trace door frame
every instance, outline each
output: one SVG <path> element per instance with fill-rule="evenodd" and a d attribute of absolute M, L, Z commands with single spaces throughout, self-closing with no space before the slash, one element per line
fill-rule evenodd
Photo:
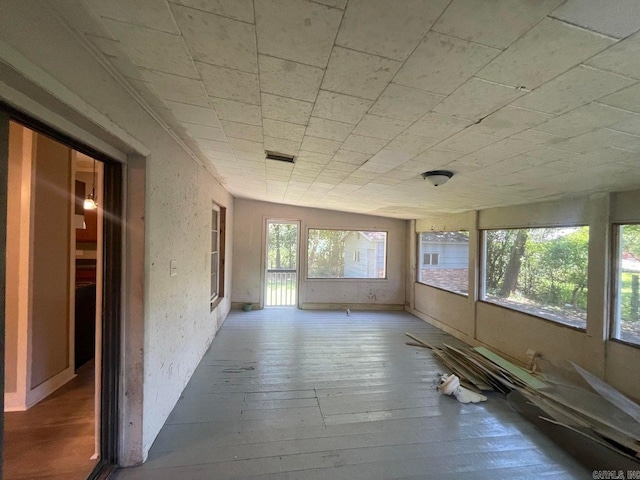
<path fill-rule="evenodd" d="M 264 234 L 263 253 L 263 264 L 262 275 L 263 279 L 261 291 L 261 296 L 263 300 L 262 307 L 266 307 L 267 299 L 268 258 L 269 240 L 268 229 L 269 231 L 269 225 L 274 223 L 293 224 L 297 225 L 296 250 L 296 281 L 295 304 L 286 307 L 298 308 L 299 304 L 300 284 L 300 261 L 301 257 L 300 253 L 301 233 L 301 221 L 296 219 L 284 218 L 278 218 L 266 217 L 263 230 Z"/>
<path fill-rule="evenodd" d="M 102 337 L 100 433 L 100 460 L 87 479 L 104 479 L 115 469 L 118 463 L 120 418 L 118 412 L 120 392 L 120 361 L 122 312 L 122 278 L 124 203 L 124 182 L 125 168 L 120 162 L 40 121 L 0 101 L 0 331 L 0 353 L 4 359 L 6 274 L 6 208 L 8 184 L 8 143 L 9 121 L 11 120 L 46 136 L 104 163 L 103 240 L 103 295 L 101 324 Z M 0 422 L 0 480 L 2 477 L 2 454 L 4 423 L 4 395 L 2 395 Z M 0 367 L 0 386 L 4 393 L 4 360 Z"/>

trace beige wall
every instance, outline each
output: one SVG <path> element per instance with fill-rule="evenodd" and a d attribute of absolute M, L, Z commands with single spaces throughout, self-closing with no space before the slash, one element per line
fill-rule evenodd
<path fill-rule="evenodd" d="M 15 392 L 17 388 L 18 332 L 19 308 L 19 285 L 18 281 L 20 252 L 21 194 L 23 143 L 23 129 L 16 124 L 11 123 L 9 133 L 9 159 L 8 178 L 6 260 L 6 292 L 5 315 L 5 392 Z"/>
<path fill-rule="evenodd" d="M 461 229 L 470 231 L 470 295 L 466 297 L 441 290 L 415 282 L 415 254 L 408 260 L 415 298 L 409 309 L 421 318 L 437 325 L 471 344 L 485 344 L 502 353 L 527 362 L 526 351 L 531 349 L 552 357 L 574 361 L 632 397 L 640 399 L 640 379 L 636 368 L 640 363 L 640 348 L 627 345 L 608 339 L 609 324 L 610 244 L 611 224 L 618 222 L 640 222 L 640 191 L 623 193 L 601 194 L 571 200 L 492 209 L 443 217 L 438 216 L 417 220 L 415 230 L 410 233 L 410 241 L 416 242 L 416 232 Z M 547 226 L 568 226 L 573 225 L 590 225 L 587 328 L 586 332 L 477 300 L 478 263 L 479 238 L 478 229 Z"/>
<path fill-rule="evenodd" d="M 33 210 L 31 323 L 31 388 L 34 388 L 69 367 L 70 284 L 69 280 L 70 260 L 70 220 L 72 199 L 71 194 L 71 149 L 47 137 L 36 134 L 35 145 Z"/>
<path fill-rule="evenodd" d="M 265 265 L 265 232 L 267 219 L 294 220 L 301 222 L 299 263 L 299 308 L 342 308 L 364 306 L 371 308 L 380 307 L 403 306 L 405 301 L 405 245 L 407 222 L 402 220 L 278 204 L 241 199 L 236 199 L 234 237 L 235 244 L 232 301 L 240 303 L 248 302 L 263 304 L 263 281 Z M 306 241 L 308 228 L 320 228 L 387 231 L 387 278 L 383 280 L 359 279 L 306 279 Z"/>

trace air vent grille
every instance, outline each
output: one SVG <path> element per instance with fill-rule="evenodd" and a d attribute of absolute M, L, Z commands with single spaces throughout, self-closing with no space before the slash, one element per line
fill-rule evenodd
<path fill-rule="evenodd" d="M 271 160 L 279 161 L 289 163 L 295 163 L 295 156 L 271 151 L 265 151 L 266 155 L 266 159 Z"/>

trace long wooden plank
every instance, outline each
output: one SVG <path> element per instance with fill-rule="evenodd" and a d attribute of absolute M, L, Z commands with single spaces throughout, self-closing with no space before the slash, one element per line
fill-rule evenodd
<path fill-rule="evenodd" d="M 484 347 L 474 347 L 474 350 L 484 357 L 488 359 L 508 372 L 532 388 L 536 389 L 542 389 L 547 387 L 546 383 L 534 377 L 523 369 L 515 365 L 489 350 Z"/>

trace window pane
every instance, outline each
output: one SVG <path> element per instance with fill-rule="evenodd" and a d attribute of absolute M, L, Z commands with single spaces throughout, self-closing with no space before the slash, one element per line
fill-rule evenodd
<path fill-rule="evenodd" d="M 465 230 L 455 232 L 423 232 L 418 234 L 418 258 L 422 260 L 418 268 L 418 282 L 433 286 L 457 293 L 468 295 L 469 235 Z"/>
<path fill-rule="evenodd" d="M 618 296 L 615 307 L 616 313 L 616 320 L 614 324 L 614 337 L 631 343 L 640 344 L 640 225 L 621 225 L 619 229 L 618 268 Z"/>
<path fill-rule="evenodd" d="M 586 226 L 569 228 L 546 228 L 499 230 L 489 230 L 484 232 L 485 247 L 484 264 L 484 289 L 483 300 L 544 318 L 580 328 L 586 328 L 587 279 L 589 230 Z"/>
<path fill-rule="evenodd" d="M 372 231 L 326 230 L 310 229 L 308 243 L 308 278 L 386 278 L 386 247 L 387 233 Z"/>

